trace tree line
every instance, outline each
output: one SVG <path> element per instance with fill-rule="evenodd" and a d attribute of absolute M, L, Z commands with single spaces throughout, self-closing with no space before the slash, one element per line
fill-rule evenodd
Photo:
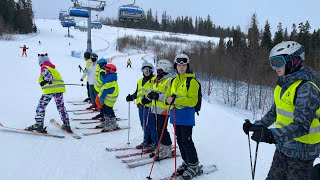
<path fill-rule="evenodd" d="M 271 32 L 270 23 L 266 21 L 263 28 L 260 29 L 256 14 L 253 14 L 247 31 L 242 31 L 240 27 L 231 28 L 230 33 L 227 38 L 221 36 L 218 45 L 212 42 L 202 43 L 193 43 L 193 46 L 183 47 L 165 48 L 155 52 L 159 58 L 165 58 L 173 61 L 175 54 L 183 52 L 187 54 L 191 59 L 192 66 L 195 72 L 208 74 L 217 77 L 227 78 L 237 81 L 242 81 L 251 84 L 273 86 L 276 80 L 276 75 L 270 66 L 268 59 L 269 53 L 272 47 L 280 42 L 290 40 L 298 42 L 306 47 L 306 59 L 304 64 L 318 71 L 320 70 L 320 29 L 314 30 L 311 33 L 311 26 L 308 21 L 293 24 L 291 30 L 282 27 L 282 23 L 278 24 L 277 29 L 273 36 Z M 174 26 L 161 23 L 159 29 L 169 29 Z M 148 21 L 148 17 L 152 18 L 148 10 L 146 21 Z M 181 28 L 181 32 L 189 32 L 187 29 Z M 108 21 L 114 25 L 121 22 L 112 21 L 114 22 Z M 125 41 L 121 41 L 123 45 L 130 40 Z M 163 17 L 168 17 L 164 11 Z M 193 31 L 199 32 L 199 29 L 193 29 Z M 160 48 L 151 48 L 150 50 L 158 49 Z M 180 19 L 178 16 L 175 22 Z M 199 24 L 194 26 L 199 28 Z M 210 35 L 215 35 L 212 31 Z M 153 23 L 157 22 L 155 18 Z M 145 23 L 148 28 L 148 23 Z M 190 22 L 189 27 L 192 26 Z"/>
<path fill-rule="evenodd" d="M 34 13 L 32 9 L 32 0 L 20 0 L 16 1 L 12 0 L 0 0 L 0 36 L 4 33 L 10 33 L 10 34 L 14 33 L 25 34 L 33 32 L 35 32 L 37 29 L 33 21 L 34 17 Z"/>
<path fill-rule="evenodd" d="M 214 37 L 230 37 L 234 28 L 224 28 L 220 26 L 216 26 L 213 22 L 211 17 L 209 14 L 206 18 L 198 17 L 193 18 L 188 16 L 179 16 L 174 19 L 164 11 L 159 22 L 158 12 L 153 13 L 152 9 L 149 9 L 146 13 L 145 17 L 140 22 L 136 22 L 126 21 L 125 23 L 117 20 L 106 17 L 107 18 L 100 18 L 100 22 L 106 25 L 110 25 L 120 27 L 136 28 L 143 29 L 162 31 L 177 33 L 194 34 L 207 36 Z"/>

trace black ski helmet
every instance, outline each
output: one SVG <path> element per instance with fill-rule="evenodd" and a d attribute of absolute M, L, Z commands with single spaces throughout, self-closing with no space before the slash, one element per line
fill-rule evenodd
<path fill-rule="evenodd" d="M 86 59 L 90 59 L 91 53 L 89 52 L 85 52 L 84 55 L 85 60 Z"/>

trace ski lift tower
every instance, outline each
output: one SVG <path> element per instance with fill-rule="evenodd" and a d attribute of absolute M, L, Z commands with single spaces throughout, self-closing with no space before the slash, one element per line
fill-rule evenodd
<path fill-rule="evenodd" d="M 88 27 L 87 34 L 87 50 L 88 52 L 92 52 L 91 32 L 91 11 L 97 11 L 99 12 L 104 11 L 105 5 L 106 7 L 106 2 L 102 0 L 92 0 L 88 0 L 88 5 L 84 5 L 79 3 L 78 0 L 71 0 L 73 3 L 73 8 L 77 9 L 86 10 L 88 11 L 89 15 L 87 23 L 87 29 Z M 89 1 L 94 2 L 95 5 L 89 5 Z"/>

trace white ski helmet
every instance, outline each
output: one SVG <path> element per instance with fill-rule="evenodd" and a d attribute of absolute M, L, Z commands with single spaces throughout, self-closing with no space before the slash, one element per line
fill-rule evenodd
<path fill-rule="evenodd" d="M 180 54 L 176 55 L 176 56 L 174 60 L 174 63 L 179 64 L 189 64 L 190 62 L 190 61 L 189 57 L 185 54 Z"/>
<path fill-rule="evenodd" d="M 283 57 L 283 58 L 285 61 L 286 70 L 286 74 L 294 72 L 298 67 L 301 67 L 301 63 L 305 60 L 305 47 L 300 44 L 294 41 L 284 41 L 274 46 L 271 50 L 269 56 L 269 60 L 271 64 L 271 60 L 275 59 L 277 57 Z"/>
<path fill-rule="evenodd" d="M 154 70 L 154 68 L 152 64 L 148 62 L 145 62 L 142 64 L 141 71 L 146 67 L 150 67 L 152 73 Z"/>
<path fill-rule="evenodd" d="M 159 60 L 156 66 L 158 71 L 158 69 L 161 69 L 166 73 L 172 72 L 171 71 L 173 65 L 170 61 L 165 59 L 160 59 L 162 60 Z"/>
<path fill-rule="evenodd" d="M 42 66 L 44 62 L 49 61 L 51 60 L 48 58 L 48 54 L 46 53 L 44 54 L 38 54 L 38 60 L 39 66 Z"/>

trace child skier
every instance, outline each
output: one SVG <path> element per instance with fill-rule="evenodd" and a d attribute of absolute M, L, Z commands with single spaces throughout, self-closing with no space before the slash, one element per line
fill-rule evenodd
<path fill-rule="evenodd" d="M 165 104 L 165 95 L 167 90 L 170 86 L 170 84 L 172 77 L 171 71 L 172 69 L 172 63 L 167 60 L 163 59 L 159 60 L 156 66 L 157 68 L 157 75 L 155 81 L 154 81 L 151 89 L 146 97 L 141 100 L 142 104 L 149 104 L 151 101 L 154 108 L 151 107 L 151 110 L 148 121 L 155 121 L 156 123 L 157 135 L 159 139 L 163 130 L 164 131 L 163 136 L 161 142 L 158 140 L 159 148 L 157 156 L 157 160 L 161 160 L 172 156 L 172 146 L 171 148 L 172 143 L 170 135 L 167 129 L 167 124 L 168 119 L 167 117 L 169 112 L 168 111 L 169 105 Z"/>
<path fill-rule="evenodd" d="M 58 71 L 55 67 L 50 61 L 47 54 L 38 54 L 38 61 L 41 68 L 40 76 L 38 81 L 42 89 L 42 95 L 36 110 L 36 114 L 35 119 L 36 123 L 26 128 L 26 130 L 31 131 L 43 132 L 44 133 L 46 132 L 46 128 L 44 128 L 44 124 L 45 110 L 48 104 L 53 97 L 56 103 L 57 108 L 59 112 L 61 119 L 63 122 L 62 128 L 68 132 L 72 132 L 69 121 L 69 117 L 67 113 L 64 105 L 63 94 L 66 90 L 63 79 Z"/>
<path fill-rule="evenodd" d="M 147 95 L 147 93 L 151 88 L 155 79 L 155 77 L 153 74 L 153 65 L 150 63 L 146 62 L 142 64 L 141 72 L 142 70 L 143 74 L 143 77 L 138 80 L 137 85 L 136 91 L 131 95 L 129 94 L 126 98 L 126 102 L 132 101 L 136 98 L 136 104 L 138 108 L 139 113 L 140 123 L 143 129 L 144 133 L 144 141 L 139 145 L 135 147 L 138 149 L 148 149 L 152 151 L 154 150 L 157 145 L 157 136 L 155 128 L 155 121 L 148 118 L 148 114 L 150 117 L 150 109 L 151 103 L 146 104 L 142 104 L 141 100 L 142 102 L 143 97 Z M 153 141 L 150 145 L 149 141 Z"/>
<path fill-rule="evenodd" d="M 115 65 L 113 64 L 106 64 L 105 68 L 106 73 L 104 78 L 103 76 L 103 85 L 97 97 L 98 102 L 97 103 L 98 109 L 102 104 L 102 112 L 104 116 L 104 121 L 99 125 L 95 127 L 97 128 L 103 128 L 102 132 L 111 130 L 118 129 L 118 125 L 116 121 L 116 117 L 114 112 L 113 107 L 118 97 L 119 91 L 117 80 L 117 72 L 116 74 L 117 69 Z"/>
<path fill-rule="evenodd" d="M 27 58 L 27 52 L 26 54 L 27 49 L 28 49 L 30 48 L 25 46 L 27 45 L 22 46 L 24 47 L 19 47 L 22 48 L 22 58 L 24 54 Z"/>
<path fill-rule="evenodd" d="M 170 120 L 171 124 L 176 124 L 176 136 L 179 147 L 183 161 L 181 165 L 177 168 L 177 175 L 182 175 L 183 179 L 191 179 L 201 173 L 197 152 L 192 139 L 192 130 L 195 125 L 195 107 L 198 101 L 198 97 L 199 83 L 195 79 L 195 74 L 190 71 L 190 60 L 188 56 L 184 54 L 179 54 L 175 57 L 174 64 L 174 68 L 177 73 L 175 78 L 171 83 L 171 88 L 168 89 L 166 102 L 169 104 L 174 105 L 170 112 Z M 186 86 L 189 77 L 189 87 Z"/>
<path fill-rule="evenodd" d="M 91 57 L 91 53 L 89 52 L 85 52 L 84 55 L 84 60 L 86 61 L 86 65 L 82 76 L 80 80 L 80 81 L 84 81 L 85 77 L 86 79 L 87 74 L 90 69 L 90 67 L 92 63 Z M 90 99 L 89 87 L 88 78 L 86 83 L 87 91 L 88 98 L 87 98 L 82 102 L 89 102 L 91 98 Z"/>

